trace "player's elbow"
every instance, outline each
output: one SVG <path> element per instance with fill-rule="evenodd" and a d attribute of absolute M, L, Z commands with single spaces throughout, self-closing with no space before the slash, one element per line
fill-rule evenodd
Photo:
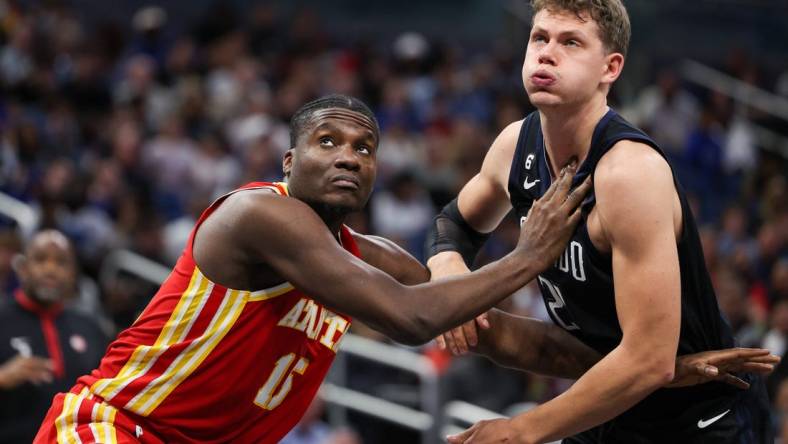
<path fill-rule="evenodd" d="M 675 356 L 660 356 L 657 354 L 653 354 L 643 361 L 644 365 L 642 371 L 645 376 L 642 381 L 647 385 L 649 390 L 655 390 L 668 384 L 673 381 L 675 373 Z"/>
<path fill-rule="evenodd" d="M 433 333 L 433 328 L 421 314 L 417 313 L 412 317 L 403 323 L 403 327 L 400 332 L 400 338 L 397 342 L 410 346 L 420 346 L 432 340 L 439 333 Z"/>
<path fill-rule="evenodd" d="M 422 345 L 430 341 L 435 336 L 431 336 L 430 330 L 425 327 L 423 320 L 418 312 L 409 312 L 404 310 L 397 313 L 397 315 L 389 317 L 383 324 L 379 326 L 379 330 L 394 341 L 405 345 L 412 346 Z"/>

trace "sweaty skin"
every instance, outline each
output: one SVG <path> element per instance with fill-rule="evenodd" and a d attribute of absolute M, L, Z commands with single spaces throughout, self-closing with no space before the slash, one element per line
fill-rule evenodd
<path fill-rule="evenodd" d="M 586 371 L 568 391 L 535 409 L 514 418 L 479 423 L 465 432 L 450 438 L 451 443 L 519 442 L 530 443 L 551 441 L 570 436 L 614 418 L 657 389 L 671 383 L 678 373 L 676 353 L 680 329 L 681 288 L 676 238 L 681 234 L 682 214 L 669 166 L 653 149 L 641 143 L 623 140 L 608 151 L 598 163 L 594 175 L 596 205 L 588 216 L 587 225 L 591 240 L 600 251 L 609 253 L 612 259 L 616 309 L 623 336 L 620 344 Z M 570 158 L 586 159 L 595 126 L 608 110 L 606 95 L 623 68 L 624 55 L 604 46 L 598 24 L 587 14 L 542 9 L 535 16 L 523 67 L 523 81 L 530 101 L 539 111 L 542 132 L 551 174 Z M 458 202 L 460 213 L 477 231 L 492 231 L 511 208 L 506 186 L 522 120 L 505 128 L 490 148 L 481 170 L 460 192 Z M 482 334 L 480 349 L 496 360 L 513 363 L 519 367 L 541 365 L 534 357 L 524 362 L 511 354 L 511 334 L 522 340 L 524 334 L 532 335 L 537 346 L 548 336 L 525 328 L 517 318 L 498 316 L 498 325 L 490 321 L 493 330 L 503 327 L 510 336 Z M 457 252 L 442 252 L 428 260 L 434 280 L 468 271 Z M 471 322 L 446 334 L 439 340 L 456 352 L 463 352 L 478 341 L 475 323 Z M 769 373 L 776 358 L 763 351 L 751 363 L 762 372 Z M 548 363 L 548 371 L 559 371 L 552 364 Z M 479 319 L 480 325 L 485 326 L 489 320 Z M 722 371 L 714 378 L 725 379 Z"/>
<path fill-rule="evenodd" d="M 535 206 L 531 219 L 522 233 L 519 247 L 503 259 L 467 276 L 413 286 L 404 286 L 388 274 L 354 257 L 338 244 L 336 234 L 347 213 L 364 207 L 375 179 L 377 141 L 371 123 L 361 114 L 341 109 L 330 109 L 319 113 L 284 159 L 283 165 L 292 198 L 281 197 L 265 191 L 246 191 L 232 195 L 198 228 L 194 243 L 194 256 L 200 269 L 212 280 L 232 288 L 243 289 L 262 288 L 287 281 L 327 306 L 357 318 L 396 340 L 406 343 L 424 343 L 443 330 L 459 324 L 486 310 L 531 279 L 558 257 L 580 217 L 578 205 L 591 185 L 586 183 L 570 194 L 569 187 L 574 165 Z"/>

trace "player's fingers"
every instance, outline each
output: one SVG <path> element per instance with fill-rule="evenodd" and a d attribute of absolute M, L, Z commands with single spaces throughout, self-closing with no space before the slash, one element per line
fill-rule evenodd
<path fill-rule="evenodd" d="M 555 197 L 557 190 L 564 186 L 568 189 L 568 187 L 571 183 L 571 179 L 574 175 L 575 170 L 573 164 L 569 163 L 571 164 L 563 167 L 559 173 L 558 178 L 553 182 L 545 193 L 540 200 L 549 201 Z M 563 202 L 565 195 L 564 193 L 559 202 Z M 567 176 L 569 181 L 569 185 L 566 184 Z"/>
<path fill-rule="evenodd" d="M 542 196 L 539 200 L 549 201 L 552 197 L 558 185 L 558 180 L 556 180 L 552 182 L 549 188 L 548 189 Z M 564 171 L 563 169 L 559 174 L 559 178 L 563 177 Z"/>
<path fill-rule="evenodd" d="M 719 375 L 719 370 L 717 367 L 703 363 L 698 363 L 695 368 L 697 374 L 706 377 L 715 377 Z"/>
<path fill-rule="evenodd" d="M 578 224 L 582 217 L 582 211 L 580 207 L 577 207 L 571 215 L 567 221 L 568 227 L 572 228 L 576 226 Z"/>
<path fill-rule="evenodd" d="M 558 199 L 559 204 L 565 202 L 572 184 L 577 165 L 577 159 L 573 158 L 568 165 L 564 167 L 557 183 L 557 187 L 551 199 Z"/>
<path fill-rule="evenodd" d="M 468 345 L 463 328 L 463 325 L 452 330 L 451 333 L 454 339 L 454 343 L 458 350 L 460 355 L 466 354 L 469 349 Z"/>
<path fill-rule="evenodd" d="M 478 338 L 476 328 L 476 324 L 475 320 L 466 323 L 460 328 L 463 332 L 466 343 L 469 348 L 478 345 Z"/>
<path fill-rule="evenodd" d="M 476 322 L 479 327 L 483 329 L 489 329 L 490 325 L 489 318 L 487 313 L 484 313 L 476 318 Z"/>
<path fill-rule="evenodd" d="M 769 374 L 773 372 L 775 367 L 771 364 L 759 363 L 744 363 L 735 370 L 741 372 L 745 372 L 763 374 Z"/>
<path fill-rule="evenodd" d="M 721 378 L 722 382 L 723 382 L 736 387 L 744 390 L 748 389 L 750 385 L 745 381 L 729 373 L 725 373 Z"/>
<path fill-rule="evenodd" d="M 446 350 L 446 342 L 442 334 L 435 339 L 437 345 L 440 350 Z"/>
<path fill-rule="evenodd" d="M 755 362 L 772 363 L 776 364 L 780 361 L 779 357 L 771 354 L 767 349 L 753 349 L 737 348 L 723 351 L 715 351 L 714 354 L 707 359 L 708 362 L 715 365 L 722 364 L 736 363 L 748 361 Z"/>
<path fill-rule="evenodd" d="M 444 337 L 446 342 L 446 345 L 450 352 L 454 355 L 460 355 L 459 350 L 456 345 L 452 331 L 451 331 L 444 333 Z"/>
<path fill-rule="evenodd" d="M 446 437 L 448 443 L 453 444 L 463 444 L 466 440 L 470 438 L 475 431 L 477 425 L 475 425 L 470 428 L 460 433 L 454 435 L 450 435 Z"/>
<path fill-rule="evenodd" d="M 589 175 L 586 179 L 573 190 L 569 194 L 564 204 L 567 207 L 568 211 L 571 211 L 579 206 L 583 201 L 591 188 L 592 184 L 591 176 Z"/>
<path fill-rule="evenodd" d="M 753 357 L 747 359 L 748 362 L 771 364 L 775 365 L 779 363 L 782 359 L 778 356 L 769 354 L 768 355 Z"/>

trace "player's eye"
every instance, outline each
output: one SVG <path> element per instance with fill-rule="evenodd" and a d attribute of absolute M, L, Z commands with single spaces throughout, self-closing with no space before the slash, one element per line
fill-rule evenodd
<path fill-rule="evenodd" d="M 324 146 L 331 147 L 335 145 L 334 140 L 329 136 L 323 136 L 319 138 L 319 142 L 321 146 Z"/>
<path fill-rule="evenodd" d="M 368 146 L 364 145 L 360 145 L 357 147 L 357 151 L 363 154 L 367 155 L 371 154 L 371 150 Z"/>
<path fill-rule="evenodd" d="M 565 42 L 566 47 L 567 46 L 579 46 L 579 42 L 577 40 L 573 39 L 570 39 Z"/>
<path fill-rule="evenodd" d="M 539 43 L 547 41 L 546 40 L 546 39 L 543 35 L 539 34 L 536 34 L 532 36 L 531 40 L 534 42 L 539 42 Z"/>

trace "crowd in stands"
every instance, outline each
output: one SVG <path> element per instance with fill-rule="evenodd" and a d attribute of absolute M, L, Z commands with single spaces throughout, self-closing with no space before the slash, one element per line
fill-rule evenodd
<path fill-rule="evenodd" d="M 126 275 L 100 281 L 101 264 L 110 252 L 125 248 L 168 266 L 176 260 L 199 213 L 214 199 L 248 181 L 281 181 L 281 158 L 289 146 L 289 117 L 301 104 L 326 93 L 342 93 L 360 97 L 374 109 L 382 131 L 376 189 L 366 211 L 351 218 L 355 229 L 392 238 L 422 260 L 424 236 L 434 214 L 478 171 L 491 140 L 505 126 L 532 111 L 521 84 L 522 49 L 494 43 L 478 54 L 410 32 L 389 41 L 376 41 L 369 35 L 348 42 L 330 35 L 314 12 L 302 10 L 293 16 L 283 16 L 267 3 L 241 12 L 221 6 L 209 10 L 199 22 L 176 28 L 163 9 L 147 6 L 133 16 L 129 33 L 118 27 L 86 23 L 66 3 L 0 1 L 0 191 L 30 205 L 39 216 L 39 228 L 57 228 L 75 244 L 83 278 L 72 304 L 100 319 L 110 335 L 131 323 L 157 287 Z M 690 196 L 701 227 L 704 251 L 721 306 L 742 345 L 767 347 L 782 357 L 788 347 L 788 144 L 764 146 L 758 128 L 764 126 L 779 134 L 788 124 L 763 111 L 685 82 L 671 63 L 664 63 L 634 96 L 625 100 L 614 91 L 612 105 L 661 143 Z M 478 357 L 451 358 L 427 346 L 424 350 L 444 375 L 447 399 L 460 398 L 501 412 L 523 403 L 545 401 L 568 384 L 501 369 Z M 0 214 L 0 297 L 9 297 L 19 283 L 12 269 L 12 257 L 21 251 L 27 235 Z M 752 59 L 736 57 L 719 68 L 741 80 L 788 97 L 788 74 L 761 75 Z M 507 221 L 488 242 L 478 260 L 480 264 L 506 254 L 516 242 L 519 230 L 514 220 Z M 547 319 L 537 287 L 527 286 L 504 303 L 510 311 Z M 782 364 L 769 381 L 776 419 L 788 413 L 788 363 Z M 360 438 L 348 431 L 334 442 L 359 442 Z M 365 435 L 367 442 L 386 442 Z"/>

